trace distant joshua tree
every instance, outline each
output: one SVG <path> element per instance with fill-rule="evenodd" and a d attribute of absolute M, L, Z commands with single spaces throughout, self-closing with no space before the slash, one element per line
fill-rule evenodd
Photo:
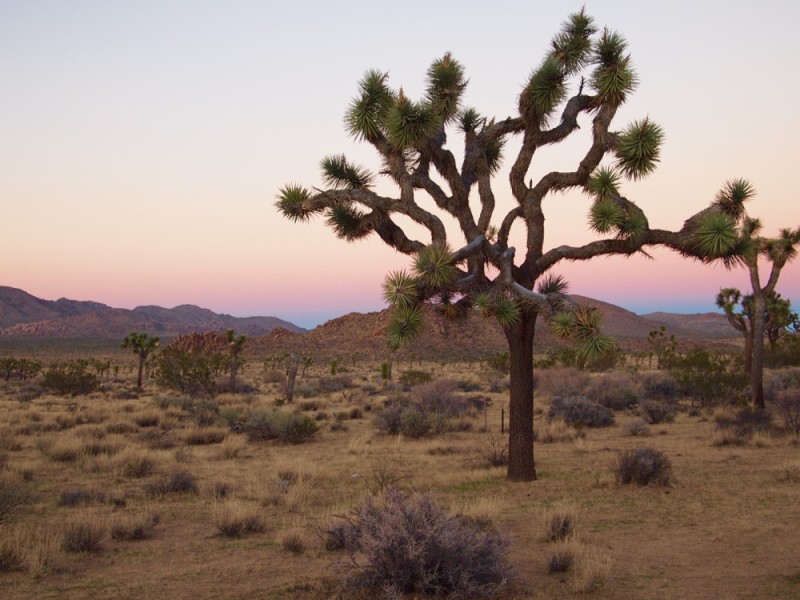
<path fill-rule="evenodd" d="M 657 167 L 663 135 L 662 129 L 647 116 L 616 132 L 611 121 L 638 83 L 624 37 L 614 31 L 598 28 L 583 10 L 570 16 L 553 39 L 545 57 L 532 72 L 518 97 L 518 114 L 497 121 L 461 104 L 468 81 L 461 64 L 448 53 L 433 61 L 427 73 L 427 91 L 420 101 L 411 100 L 402 89 L 389 88 L 387 73 L 372 69 L 365 74 L 344 119 L 350 135 L 371 145 L 379 156 L 379 172 L 397 189 L 393 195 L 376 188 L 376 174 L 341 155 L 326 156 L 321 162 L 324 189 L 289 183 L 279 191 L 276 207 L 289 221 L 305 221 L 320 215 L 338 237 L 351 243 L 374 234 L 397 251 L 414 257 L 412 270 L 390 273 L 384 284 L 384 297 L 395 309 L 388 330 L 389 340 L 399 345 L 420 333 L 422 326 L 421 302 L 439 304 L 445 314 L 463 314 L 469 307 L 496 318 L 505 333 L 510 351 L 510 425 L 508 479 L 519 481 L 536 479 L 533 448 L 533 339 L 539 316 L 576 342 L 583 358 L 605 353 L 614 343 L 599 332 L 599 313 L 576 309 L 565 299 L 566 281 L 552 271 L 560 263 L 610 255 L 632 256 L 650 246 L 667 246 L 686 256 L 706 261 L 727 257 L 735 250 L 737 219 L 741 212 L 743 181 L 730 181 L 708 207 L 687 220 L 679 232 L 652 228 L 641 207 L 621 194 L 622 179 L 642 179 Z M 562 194 L 576 188 L 588 196 L 588 223 L 603 238 L 577 247 L 561 244 L 545 249 L 545 202 L 576 202 Z M 581 128 L 592 136 L 574 171 L 552 171 L 535 180 L 531 178 L 531 162 L 549 146 L 563 142 Z M 515 135 L 521 141 L 509 174 L 511 209 L 497 217 L 493 178 L 501 166 L 506 142 Z M 456 129 L 463 141 L 462 160 L 447 147 L 449 129 Z M 513 226 L 521 226 L 524 247 L 520 253 L 509 243 Z M 416 240 L 402 220 L 413 222 L 426 233 Z M 445 228 L 445 222 L 455 224 L 459 234 Z M 455 249 L 447 241 L 461 239 Z"/>
<path fill-rule="evenodd" d="M 134 354 L 138 355 L 137 388 L 142 390 L 142 381 L 144 366 L 148 356 L 158 348 L 160 341 L 158 337 L 149 337 L 147 333 L 143 333 L 131 332 L 124 340 L 122 344 L 122 348 L 130 348 Z"/>
<path fill-rule="evenodd" d="M 236 337 L 233 328 L 226 331 L 226 339 L 228 344 L 230 379 L 230 391 L 235 394 L 236 388 L 236 379 L 239 368 L 241 365 L 241 354 L 244 348 L 244 345 L 247 339 L 245 335 L 240 335 Z"/>

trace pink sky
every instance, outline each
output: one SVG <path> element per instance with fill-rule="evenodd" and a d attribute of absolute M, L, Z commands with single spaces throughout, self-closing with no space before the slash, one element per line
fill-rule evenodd
<path fill-rule="evenodd" d="M 0 4 L 0 70 L 5 92 L 0 97 L 0 200 L 3 218 L 0 240 L 0 282 L 47 299 L 68 297 L 119 306 L 196 304 L 233 315 L 275 315 L 308 327 L 349 311 L 380 310 L 380 284 L 386 272 L 409 263 L 375 240 L 349 245 L 337 240 L 321 224 L 295 225 L 281 219 L 272 206 L 279 186 L 293 181 L 320 187 L 318 164 L 323 155 L 342 152 L 374 169 L 378 166 L 370 149 L 347 138 L 341 119 L 363 71 L 373 67 L 390 71 L 391 83 L 418 97 L 429 61 L 449 50 L 465 65 L 470 82 L 464 103 L 499 118 L 514 114 L 518 92 L 563 19 L 581 5 L 499 2 L 407 2 L 402 12 L 355 0 L 286 4 L 240 1 L 110 3 L 92 0 L 67 3 L 12 0 Z M 619 0 L 585 5 L 598 24 L 619 30 L 628 40 L 641 85 L 614 123 L 620 129 L 633 119 L 649 116 L 667 132 L 659 169 L 647 180 L 624 186 L 624 194 L 644 208 L 654 226 L 673 229 L 708 203 L 725 179 L 747 177 L 759 191 L 749 210 L 764 221 L 766 235 L 775 234 L 780 226 L 800 226 L 800 172 L 793 163 L 800 154 L 800 119 L 793 118 L 799 84 L 792 75 L 800 47 L 795 28 L 800 12 L 795 2 L 680 2 L 655 4 Z M 720 286 L 748 286 L 744 274 L 682 260 L 667 252 L 655 251 L 656 261 L 607 259 L 562 267 L 574 292 L 613 302 L 636 311 L 710 312 Z M 581 243 L 593 238 L 586 228 L 587 199 L 575 194 L 548 199 L 548 244 Z M 572 168 L 583 147 L 580 139 L 536 158 L 531 178 L 554 168 Z M 800 261 L 786 268 L 778 291 L 800 304 Z M 499 204 L 510 202 L 505 173 L 494 185 Z M 417 33 L 413 45 L 398 41 L 413 28 Z"/>

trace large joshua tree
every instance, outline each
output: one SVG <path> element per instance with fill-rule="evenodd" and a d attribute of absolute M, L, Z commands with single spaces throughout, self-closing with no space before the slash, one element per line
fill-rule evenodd
<path fill-rule="evenodd" d="M 530 75 L 519 96 L 518 114 L 497 121 L 461 104 L 468 83 L 461 65 L 448 53 L 433 62 L 427 72 L 427 92 L 418 102 L 389 87 L 387 72 L 367 70 L 344 119 L 349 132 L 355 139 L 369 143 L 377 152 L 383 167 L 379 172 L 397 191 L 389 196 L 375 191 L 376 174 L 339 154 L 321 160 L 324 190 L 293 184 L 281 188 L 275 206 L 291 221 L 304 221 L 321 214 L 338 237 L 353 243 L 375 233 L 384 243 L 414 258 L 412 270 L 389 273 L 384 284 L 385 297 L 395 308 L 389 328 L 390 345 L 411 339 L 421 330 L 421 302 L 437 302 L 446 313 L 454 314 L 471 307 L 497 318 L 507 338 L 510 354 L 510 427 L 508 479 L 535 480 L 533 448 L 533 339 L 539 315 L 563 334 L 575 338 L 584 357 L 605 350 L 611 342 L 599 333 L 597 313 L 570 309 L 564 298 L 566 282 L 551 270 L 562 261 L 586 260 L 603 255 L 631 255 L 650 245 L 666 245 L 685 255 L 705 260 L 727 257 L 736 245 L 736 222 L 742 212 L 744 182 L 729 182 L 707 208 L 688 219 L 680 231 L 653 229 L 641 208 L 620 194 L 622 179 L 640 179 L 653 171 L 658 161 L 663 129 L 646 117 L 619 131 L 612 130 L 612 119 L 638 83 L 622 35 L 608 30 L 599 31 L 583 11 L 570 16 L 553 39 L 546 56 Z M 589 224 L 600 238 L 584 245 L 545 247 L 545 201 L 572 188 L 588 195 Z M 535 181 L 528 177 L 534 157 L 540 149 L 564 141 L 578 130 L 580 118 L 588 119 L 591 138 L 574 171 L 550 172 Z M 493 177 L 499 170 L 506 142 L 516 135 L 522 142 L 508 174 L 513 206 L 498 216 Z M 455 129 L 462 135 L 464 156 L 460 163 L 447 145 L 447 131 Z M 424 239 L 413 239 L 398 223 L 397 216 L 409 219 L 425 229 Z M 521 227 L 525 246 L 519 254 L 509 242 L 513 228 Z M 440 213 L 453 217 L 458 230 L 447 230 Z M 448 242 L 461 239 L 456 248 Z"/>

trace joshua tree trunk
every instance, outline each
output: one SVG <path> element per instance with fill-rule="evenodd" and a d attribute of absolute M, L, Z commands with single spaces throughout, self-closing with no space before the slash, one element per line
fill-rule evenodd
<path fill-rule="evenodd" d="M 290 357 L 287 373 L 286 396 L 286 403 L 292 403 L 296 378 L 300 360 L 300 356 L 293 352 Z"/>
<path fill-rule="evenodd" d="M 754 293 L 754 309 L 752 329 L 752 338 L 753 336 L 751 355 L 752 355 L 751 376 L 751 397 L 753 405 L 756 409 L 765 409 L 763 386 L 764 333 L 765 322 L 766 298 L 762 291 Z"/>
<path fill-rule="evenodd" d="M 510 398 L 508 479 L 514 481 L 531 481 L 536 479 L 533 448 L 533 343 L 537 314 L 536 310 L 526 309 L 521 312 L 519 321 L 505 330 L 510 352 Z"/>
<path fill-rule="evenodd" d="M 752 330 L 744 333 L 744 339 L 745 343 L 744 352 L 744 372 L 748 377 L 752 374 L 753 354 L 754 342 L 753 344 L 754 333 Z"/>
<path fill-rule="evenodd" d="M 142 388 L 143 373 L 146 356 L 140 355 L 138 363 L 137 382 L 137 389 L 141 390 Z"/>
<path fill-rule="evenodd" d="M 230 387 L 231 393 L 236 394 L 236 379 L 239 367 L 238 357 L 234 356 L 231 360 L 230 367 Z"/>

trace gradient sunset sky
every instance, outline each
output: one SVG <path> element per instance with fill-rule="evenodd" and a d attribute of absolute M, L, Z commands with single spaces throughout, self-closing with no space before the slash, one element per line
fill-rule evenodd
<path fill-rule="evenodd" d="M 499 119 L 516 115 L 517 95 L 564 19 L 583 3 L 520 1 L 293 2 L 172 0 L 147 1 L 1 0 L 0 5 L 0 282 L 46 299 L 94 300 L 116 307 L 193 304 L 237 316 L 272 315 L 309 327 L 346 312 L 381 310 L 381 283 L 386 273 L 409 263 L 374 237 L 353 245 L 338 240 L 318 221 L 305 226 L 282 220 L 272 205 L 281 185 L 294 182 L 321 187 L 318 163 L 325 154 L 343 153 L 377 171 L 378 162 L 368 147 L 347 137 L 342 118 L 365 69 L 388 70 L 392 85 L 419 99 L 429 63 L 449 50 L 464 66 L 470 81 L 464 103 Z M 776 235 L 779 227 L 800 225 L 800 118 L 797 113 L 800 4 L 794 1 L 586 1 L 586 10 L 599 24 L 625 35 L 641 83 L 615 120 L 614 129 L 649 115 L 666 133 L 659 169 L 646 180 L 624 185 L 623 194 L 645 210 L 653 227 L 674 229 L 709 202 L 726 179 L 749 178 L 759 193 L 747 209 L 764 221 L 764 235 Z M 635 311 L 705 312 L 715 310 L 714 297 L 722 286 L 748 287 L 745 271 L 692 263 L 667 251 L 653 250 L 652 258 L 607 258 L 558 268 L 571 282 L 570 291 L 611 302 Z M 546 202 L 547 246 L 589 242 L 587 198 L 577 193 L 553 196 Z M 588 138 L 581 137 L 536 159 L 529 175 L 535 178 L 552 169 L 573 170 Z M 800 260 L 786 267 L 777 290 L 800 305 Z M 505 170 L 493 186 L 502 215 L 512 205 Z M 457 150 L 461 139 L 453 133 L 449 146 Z"/>

